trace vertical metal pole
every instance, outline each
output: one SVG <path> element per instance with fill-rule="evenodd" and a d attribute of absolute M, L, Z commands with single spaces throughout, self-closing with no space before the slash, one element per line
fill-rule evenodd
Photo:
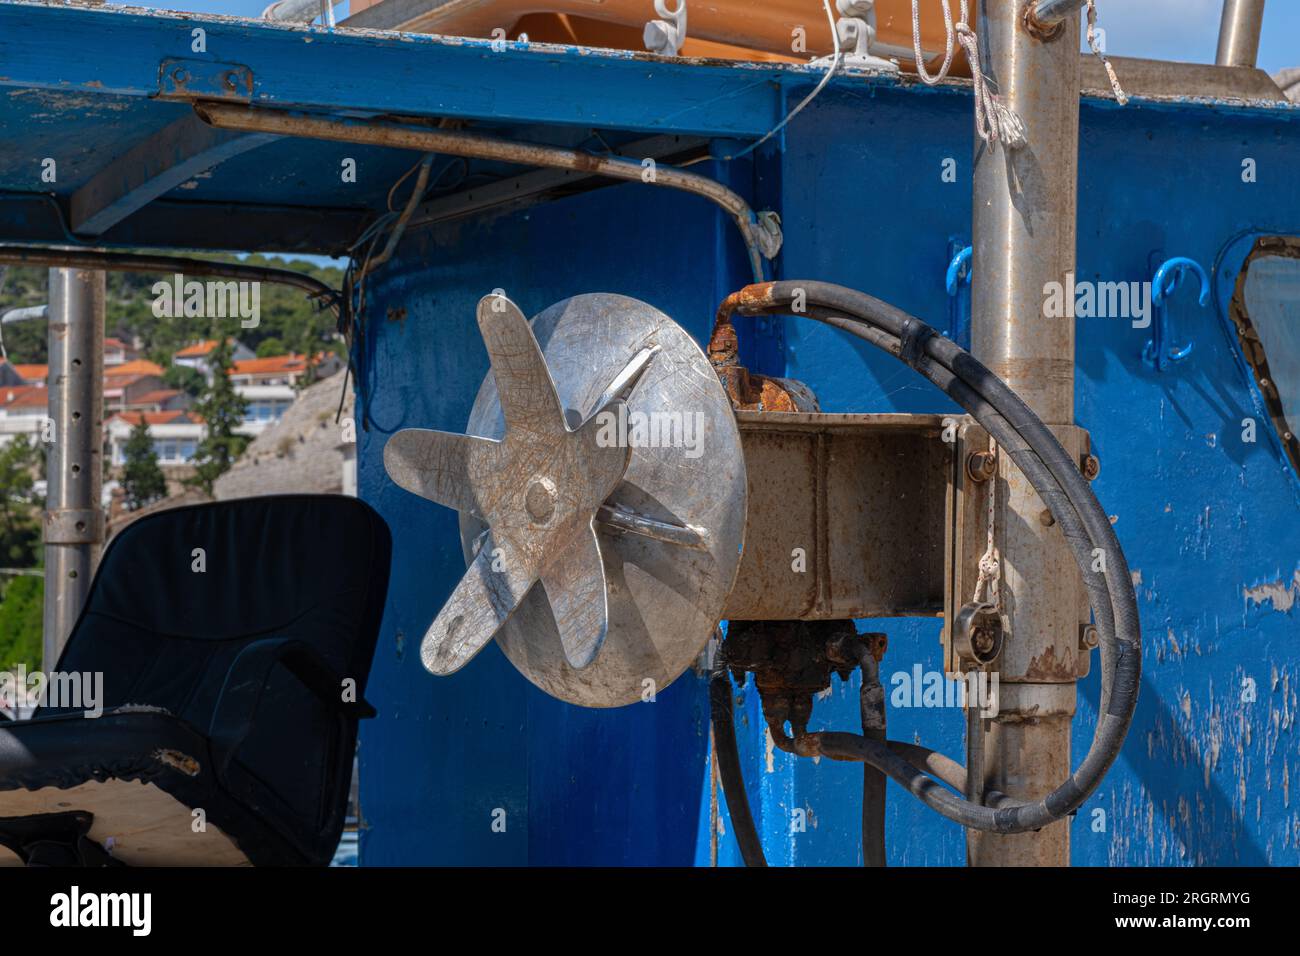
<path fill-rule="evenodd" d="M 104 532 L 101 504 L 102 460 L 103 352 L 105 306 L 105 276 L 104 272 L 54 267 L 49 272 L 49 423 L 53 431 L 47 435 L 47 502 L 44 525 L 45 573 L 43 651 L 45 671 L 53 669 L 84 603 Z"/>
<path fill-rule="evenodd" d="M 1216 61 L 1218 66 L 1256 67 L 1261 37 L 1265 0 L 1224 0 Z"/>
<path fill-rule="evenodd" d="M 1024 25 L 1025 0 L 980 0 L 976 29 L 983 49 L 984 67 L 1003 103 L 1022 117 L 1029 143 L 1019 150 L 991 149 L 978 140 L 974 167 L 972 311 L 972 351 L 995 373 L 1004 379 L 1050 427 L 1073 424 L 1074 388 L 1074 320 L 1044 318 L 1045 292 L 1052 282 L 1071 293 L 1075 255 L 1079 103 L 1080 23 L 1076 14 L 1036 37 Z M 983 737 L 984 792 L 992 788 L 1022 799 L 1039 797 L 1070 774 L 1070 725 L 1075 706 L 1075 673 L 1079 639 L 1078 572 L 1055 528 L 1044 523 L 1044 503 L 1004 455 L 1000 455 L 998 538 L 1002 566 L 1001 599 L 1009 633 L 999 666 L 999 715 L 986 723 Z M 1035 833 L 1004 835 L 972 832 L 968 836 L 968 860 L 973 866 L 1069 865 L 1069 823 L 1065 820 Z"/>

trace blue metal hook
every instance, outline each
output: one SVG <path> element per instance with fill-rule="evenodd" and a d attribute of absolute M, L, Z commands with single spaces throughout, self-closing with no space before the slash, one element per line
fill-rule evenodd
<path fill-rule="evenodd" d="M 947 270 L 945 284 L 948 295 L 957 296 L 959 281 L 970 285 L 970 273 L 969 266 L 973 253 L 972 246 L 966 246 L 954 255 Z"/>
<path fill-rule="evenodd" d="M 970 323 L 969 294 L 963 292 L 963 287 L 969 288 L 971 281 L 971 263 L 973 251 L 972 246 L 963 246 L 955 240 L 948 245 L 951 260 L 946 272 L 945 283 L 946 291 L 952 299 L 950 311 L 950 327 L 952 340 L 961 347 L 970 350 Z"/>
<path fill-rule="evenodd" d="M 1143 360 L 1159 372 L 1163 372 L 1174 363 L 1184 361 L 1192 352 L 1195 344 L 1190 341 L 1184 346 L 1173 346 L 1173 330 L 1168 313 L 1168 299 L 1190 272 L 1199 277 L 1201 289 L 1198 303 L 1203 307 L 1209 303 L 1212 288 L 1209 276 L 1200 264 L 1186 257 L 1175 257 L 1168 260 L 1157 269 L 1152 284 L 1152 303 L 1156 310 L 1155 322 L 1152 339 L 1147 342 L 1143 352 Z"/>

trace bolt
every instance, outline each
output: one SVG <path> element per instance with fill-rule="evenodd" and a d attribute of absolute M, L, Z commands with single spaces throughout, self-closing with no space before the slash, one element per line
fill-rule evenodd
<path fill-rule="evenodd" d="M 525 499 L 525 507 L 534 522 L 540 524 L 545 524 L 554 514 L 557 495 L 554 483 L 548 478 L 544 477 L 532 480 L 526 492 Z"/>
<path fill-rule="evenodd" d="M 237 74 L 233 71 L 228 71 L 223 74 L 223 83 L 229 90 L 234 91 L 237 89 Z"/>
<path fill-rule="evenodd" d="M 183 84 L 187 82 L 189 78 L 188 72 L 184 68 L 178 67 L 173 70 L 172 76 L 177 84 Z"/>
<path fill-rule="evenodd" d="M 995 455 L 988 451 L 979 451 L 971 454 L 967 460 L 967 473 L 971 480 L 978 483 L 986 482 L 995 476 L 997 467 Z"/>
<path fill-rule="evenodd" d="M 1082 474 L 1087 480 L 1092 481 L 1098 477 L 1100 472 L 1100 462 L 1097 456 L 1089 453 L 1084 456 L 1082 461 L 1081 468 Z"/>
<path fill-rule="evenodd" d="M 1099 643 L 1099 634 L 1095 625 L 1088 624 L 1082 626 L 1080 631 L 1079 646 L 1081 650 L 1089 650 L 1097 647 Z"/>
<path fill-rule="evenodd" d="M 1052 527 L 1055 523 L 1055 519 L 1050 509 L 1044 509 L 1039 516 L 1040 523 L 1045 527 Z"/>

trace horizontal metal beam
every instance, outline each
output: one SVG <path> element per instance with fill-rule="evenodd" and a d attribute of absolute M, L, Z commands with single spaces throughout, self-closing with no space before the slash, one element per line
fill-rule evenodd
<path fill-rule="evenodd" d="M 824 68 L 793 64 L 775 65 L 720 61 L 667 61 L 632 52 L 347 29 L 328 30 L 309 26 L 185 13 L 28 4 L 0 2 L 0 86 L 74 93 L 155 97 L 159 91 L 159 65 L 166 59 L 193 57 L 194 30 L 201 30 L 206 54 L 220 61 L 235 60 L 249 69 L 255 79 L 251 102 L 282 107 L 434 117 L 478 118 L 507 123 L 536 123 L 739 138 L 762 136 L 781 119 L 787 84 L 806 86 L 824 74 Z"/>
<path fill-rule="evenodd" d="M 361 231 L 374 219 L 374 212 L 364 209 L 181 201 L 160 198 L 97 237 L 94 245 L 133 248 L 171 248 L 208 251 L 289 252 L 342 256 Z M 64 205 L 46 194 L 0 194 L 0 219 L 4 241 L 57 244 L 78 242 L 68 229 Z"/>
<path fill-rule="evenodd" d="M 262 135 L 241 135 L 213 129 L 189 114 L 139 142 L 127 152 L 115 158 L 71 197 L 71 230 L 78 235 L 98 236 L 155 199 L 226 160 L 272 141 L 277 137 Z"/>

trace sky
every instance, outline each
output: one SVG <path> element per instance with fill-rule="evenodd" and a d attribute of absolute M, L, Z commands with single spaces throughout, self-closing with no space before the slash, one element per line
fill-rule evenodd
<path fill-rule="evenodd" d="M 1206 63 L 1214 62 L 1222 0 L 1098 0 L 1099 26 L 1105 29 L 1107 51 L 1118 56 L 1133 56 Z M 1300 66 L 1300 48 L 1294 40 L 1300 33 L 1300 3 L 1295 0 L 1267 0 L 1259 65 L 1271 74 L 1287 66 Z M 156 0 L 148 4 L 157 8 L 216 13 L 257 18 L 271 0 Z M 647 19 L 651 19 L 652 2 L 646 0 Z M 806 0 L 813 10 L 820 6 L 819 0 Z M 335 15 L 341 17 L 347 12 L 345 3 Z"/>

